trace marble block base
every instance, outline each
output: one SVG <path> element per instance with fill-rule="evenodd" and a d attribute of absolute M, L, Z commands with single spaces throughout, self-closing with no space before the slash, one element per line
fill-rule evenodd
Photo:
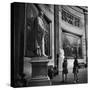
<path fill-rule="evenodd" d="M 47 62 L 48 64 L 48 59 L 43 57 L 38 57 L 36 58 L 37 57 L 33 58 L 32 59 L 30 62 L 32 65 L 32 77 L 28 84 L 31 86 L 41 86 L 50 85 L 50 80 L 48 76 L 48 69 Z"/>

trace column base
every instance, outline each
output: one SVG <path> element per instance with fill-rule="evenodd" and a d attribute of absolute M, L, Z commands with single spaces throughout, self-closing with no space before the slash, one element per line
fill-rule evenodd
<path fill-rule="evenodd" d="M 39 77 L 32 78 L 28 83 L 29 86 L 46 86 L 51 85 L 51 84 L 50 80 L 48 76 L 37 76 Z"/>

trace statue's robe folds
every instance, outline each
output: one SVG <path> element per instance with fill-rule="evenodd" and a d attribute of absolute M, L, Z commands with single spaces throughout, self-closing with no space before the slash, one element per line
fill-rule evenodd
<path fill-rule="evenodd" d="M 44 39 L 45 33 L 45 26 L 42 18 L 40 17 L 36 17 L 34 24 L 34 28 L 35 38 L 35 49 L 37 50 L 38 47 L 41 51 L 41 55 L 45 53 Z"/>

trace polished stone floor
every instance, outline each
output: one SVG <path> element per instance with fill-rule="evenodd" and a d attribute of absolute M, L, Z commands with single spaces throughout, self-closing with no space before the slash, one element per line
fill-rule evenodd
<path fill-rule="evenodd" d="M 72 69 L 70 69 L 67 77 L 67 81 L 66 82 L 62 82 L 62 75 L 60 71 L 60 74 L 56 76 L 51 80 L 52 84 L 53 85 L 57 85 L 70 84 L 76 84 L 74 83 L 74 77 L 72 71 Z M 79 70 L 78 76 L 79 80 L 78 83 L 76 83 L 77 84 L 87 83 L 88 81 L 88 75 L 87 68 L 82 68 L 80 69 Z"/>

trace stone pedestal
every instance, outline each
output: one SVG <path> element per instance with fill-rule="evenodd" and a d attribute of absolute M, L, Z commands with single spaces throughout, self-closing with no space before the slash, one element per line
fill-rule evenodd
<path fill-rule="evenodd" d="M 48 69 L 47 62 L 48 64 L 48 59 L 44 57 L 35 57 L 34 59 L 33 57 L 30 63 L 32 64 L 32 77 L 30 81 L 29 80 L 29 85 L 32 86 L 41 86 L 50 85 L 50 80 L 48 76 Z"/>

